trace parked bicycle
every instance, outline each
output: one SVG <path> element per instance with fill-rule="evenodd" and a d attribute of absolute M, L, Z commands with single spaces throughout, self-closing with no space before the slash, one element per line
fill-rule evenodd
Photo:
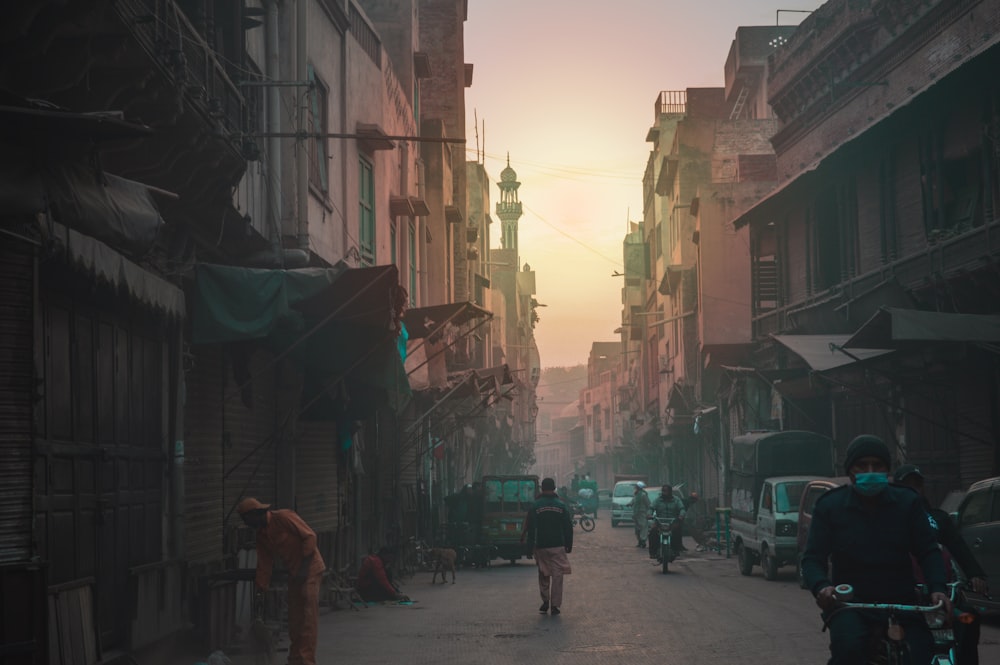
<path fill-rule="evenodd" d="M 421 539 L 411 536 L 403 545 L 397 558 L 397 567 L 400 576 L 411 576 L 417 572 L 424 572 L 432 570 L 432 564 L 430 560 L 430 546 Z"/>
<path fill-rule="evenodd" d="M 574 526 L 579 525 L 582 530 L 586 532 L 592 532 L 596 525 L 594 518 L 584 512 L 583 506 L 577 502 L 572 505 L 573 523 Z"/>

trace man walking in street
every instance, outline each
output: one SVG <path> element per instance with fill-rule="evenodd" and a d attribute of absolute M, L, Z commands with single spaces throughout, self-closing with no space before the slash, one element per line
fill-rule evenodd
<path fill-rule="evenodd" d="M 541 493 L 527 513 L 522 538 L 533 555 L 538 569 L 538 581 L 542 604 L 538 611 L 542 613 L 550 612 L 554 616 L 560 614 L 563 596 L 563 576 L 571 573 L 571 567 L 567 555 L 571 552 L 573 544 L 573 526 L 570 512 L 566 505 L 556 496 L 554 478 L 543 478 L 541 485 Z"/>
<path fill-rule="evenodd" d="M 290 641 L 287 665 L 316 665 L 316 655 L 319 591 L 325 564 L 318 550 L 315 532 L 292 510 L 274 510 L 251 496 L 238 503 L 237 511 L 246 525 L 256 530 L 257 565 L 255 582 L 258 589 L 264 592 L 269 588 L 275 559 L 280 559 L 288 570 L 290 576 L 288 584 L 288 620 Z"/>
<path fill-rule="evenodd" d="M 634 496 L 632 504 L 632 511 L 635 533 L 637 540 L 637 547 L 646 547 L 646 543 L 648 534 L 648 520 L 650 508 L 650 500 L 648 495 L 645 490 L 645 483 L 642 481 L 638 481 L 635 487 Z"/>

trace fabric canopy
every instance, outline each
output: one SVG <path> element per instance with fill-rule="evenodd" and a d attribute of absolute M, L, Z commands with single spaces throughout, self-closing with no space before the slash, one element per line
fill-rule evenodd
<path fill-rule="evenodd" d="M 195 344 L 224 343 L 264 339 L 278 353 L 285 353 L 301 365 L 307 376 L 307 389 L 319 390 L 339 378 L 347 378 L 353 394 L 364 388 L 377 389 L 394 409 L 401 410 L 409 399 L 410 390 L 397 344 L 401 323 L 397 320 L 398 274 L 395 265 L 352 269 L 342 263 L 332 268 L 312 268 L 288 270 L 247 268 L 206 264 L 198 264 L 192 307 L 192 337 Z"/>
<path fill-rule="evenodd" d="M 940 342 L 977 342 L 1000 343 L 1000 316 L 990 315 L 947 313 L 900 308 L 882 308 L 856 331 L 844 344 L 845 348 L 865 347 L 894 348 L 913 343 Z"/>
<path fill-rule="evenodd" d="M 432 335 L 447 323 L 456 326 L 460 326 L 474 319 L 492 317 L 492 313 L 470 302 L 459 302 L 425 307 L 408 309 L 404 315 L 404 320 L 411 339 L 420 339 Z"/>
<path fill-rule="evenodd" d="M 772 335 L 772 338 L 793 352 L 805 361 L 813 371 L 824 371 L 888 353 L 891 350 L 866 348 L 852 349 L 848 354 L 841 350 L 850 336 L 843 334 L 835 335 Z"/>

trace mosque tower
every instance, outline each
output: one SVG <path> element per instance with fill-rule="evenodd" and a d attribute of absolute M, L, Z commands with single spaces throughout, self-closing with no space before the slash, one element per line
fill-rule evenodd
<path fill-rule="evenodd" d="M 496 212 L 501 221 L 501 248 L 514 250 L 514 256 L 519 258 L 518 245 L 518 221 L 522 214 L 522 206 L 519 201 L 517 191 L 521 183 L 517 181 L 517 174 L 510 166 L 508 152 L 506 168 L 501 172 L 501 180 L 498 185 L 500 189 L 500 200 L 496 205 Z"/>

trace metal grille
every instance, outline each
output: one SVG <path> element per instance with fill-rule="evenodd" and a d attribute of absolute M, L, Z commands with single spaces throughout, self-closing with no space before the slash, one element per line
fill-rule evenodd
<path fill-rule="evenodd" d="M 186 561 L 193 563 L 207 563 L 220 560 L 223 554 L 222 523 L 222 459 L 223 433 L 222 428 L 223 352 L 220 346 L 209 346 L 196 348 L 192 365 L 186 378 L 184 473 L 185 478 L 184 539 Z"/>
<path fill-rule="evenodd" d="M 0 374 L 4 379 L 0 386 L 0 454 L 4 462 L 0 465 L 0 563 L 29 560 L 31 553 L 32 511 L 32 440 L 31 436 L 33 380 L 32 343 L 34 253 L 29 243 L 3 238 L 0 242 Z"/>
<path fill-rule="evenodd" d="M 299 423 L 299 434 L 296 444 L 296 511 L 318 534 L 335 531 L 338 525 L 340 487 L 337 474 L 339 444 L 336 433 L 336 423 L 332 421 L 311 421 Z"/>

